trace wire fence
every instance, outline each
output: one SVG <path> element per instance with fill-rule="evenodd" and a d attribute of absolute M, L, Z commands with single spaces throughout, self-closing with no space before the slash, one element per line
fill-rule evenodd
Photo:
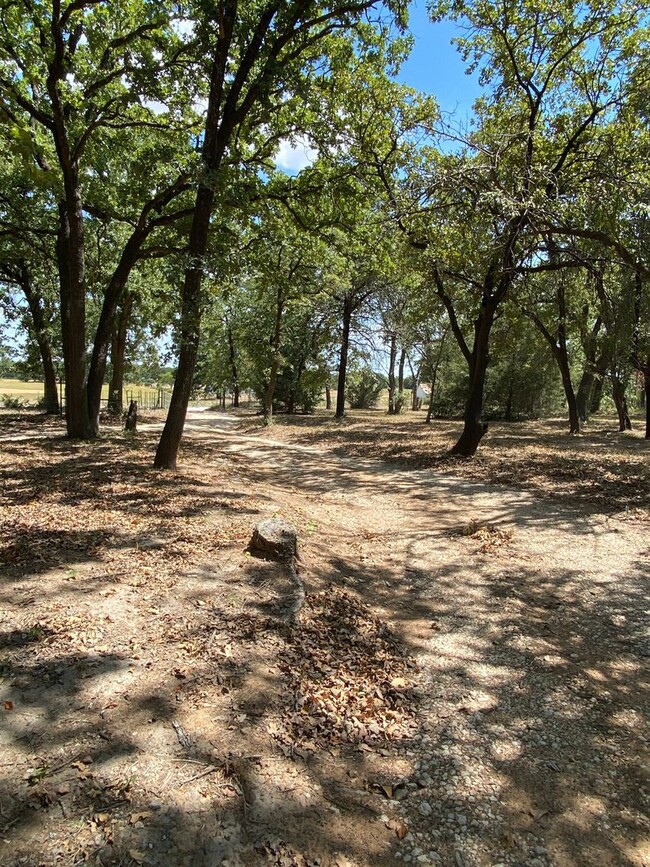
<path fill-rule="evenodd" d="M 125 398 L 125 407 L 128 407 L 131 401 L 137 401 L 139 411 L 146 410 L 165 410 L 169 408 L 172 392 L 165 389 L 159 388 L 157 390 L 151 389 L 140 389 L 128 388 L 124 390 Z"/>

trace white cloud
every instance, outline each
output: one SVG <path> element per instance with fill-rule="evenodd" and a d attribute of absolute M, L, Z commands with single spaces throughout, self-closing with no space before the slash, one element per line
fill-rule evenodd
<path fill-rule="evenodd" d="M 296 139 L 294 144 L 288 140 L 282 140 L 275 158 L 276 166 L 289 174 L 296 174 L 306 167 L 312 165 L 318 155 L 317 151 L 309 145 L 307 141 L 303 139 Z"/>

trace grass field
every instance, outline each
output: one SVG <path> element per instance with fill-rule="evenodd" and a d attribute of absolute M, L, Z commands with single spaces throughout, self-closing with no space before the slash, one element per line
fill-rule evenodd
<path fill-rule="evenodd" d="M 35 405 L 40 402 L 44 394 L 44 384 L 39 381 L 23 381 L 15 379 L 0 379 L 0 405 L 5 394 L 12 398 L 18 398 L 27 404 Z M 125 399 L 130 399 L 132 391 L 134 397 L 139 403 L 154 404 L 158 394 L 158 389 L 135 384 L 126 384 L 125 389 Z M 104 385 L 102 392 L 102 399 L 108 399 L 108 386 Z"/>

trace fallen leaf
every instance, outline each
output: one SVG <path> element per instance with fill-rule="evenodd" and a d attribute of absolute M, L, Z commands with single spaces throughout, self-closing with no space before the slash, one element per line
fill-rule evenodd
<path fill-rule="evenodd" d="M 129 824 L 134 825 L 138 822 L 150 817 L 153 815 L 151 811 L 143 811 L 141 812 L 135 812 L 129 816 Z"/>
<path fill-rule="evenodd" d="M 140 864 L 144 863 L 145 859 L 145 853 L 135 849 L 129 849 L 128 852 L 129 856 L 135 861 Z"/>
<path fill-rule="evenodd" d="M 10 711 L 14 709 L 14 705 L 12 701 L 8 700 L 7 700 L 5 701 L 4 702 L 4 708 L 6 711 Z"/>
<path fill-rule="evenodd" d="M 398 839 L 404 839 L 408 833 L 408 827 L 405 822 L 398 818 L 394 818 L 385 823 L 387 828 L 394 831 Z"/>

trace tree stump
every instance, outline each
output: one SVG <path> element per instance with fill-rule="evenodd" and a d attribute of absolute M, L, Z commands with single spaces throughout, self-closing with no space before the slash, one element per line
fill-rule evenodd
<path fill-rule="evenodd" d="M 289 599 L 290 603 L 283 613 L 282 619 L 287 622 L 292 622 L 303 605 L 305 600 L 305 592 L 303 583 L 298 574 L 297 567 L 298 552 L 297 547 L 297 532 L 294 526 L 280 519 L 266 519 L 257 524 L 254 529 L 251 540 L 248 547 L 251 552 L 256 552 L 266 557 L 279 560 L 287 566 L 293 586 L 293 592 Z"/>
<path fill-rule="evenodd" d="M 255 526 L 249 546 L 249 550 L 258 552 L 266 556 L 287 561 L 297 557 L 297 533 L 294 526 L 280 519 L 273 518 L 261 521 Z"/>
<path fill-rule="evenodd" d="M 126 419 L 125 426 L 125 431 L 136 431 L 137 423 L 137 414 L 138 406 L 136 401 L 132 400 L 130 404 Z"/>

